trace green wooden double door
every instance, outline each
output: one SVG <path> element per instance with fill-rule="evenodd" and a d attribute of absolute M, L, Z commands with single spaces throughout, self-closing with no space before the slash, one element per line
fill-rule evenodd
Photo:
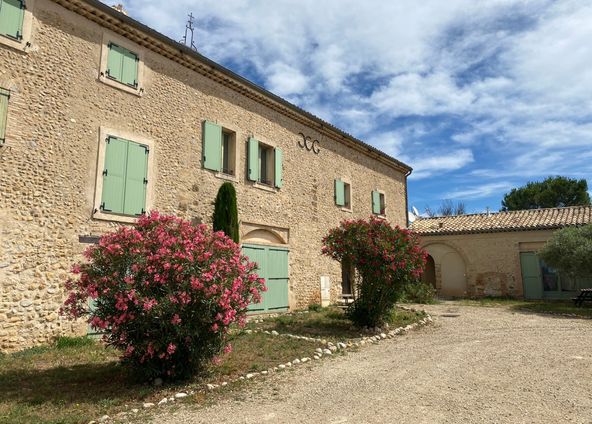
<path fill-rule="evenodd" d="M 288 309 L 288 284 L 289 280 L 288 273 L 288 249 L 279 247 L 259 245 L 246 244 L 242 246 L 243 254 L 249 257 L 250 261 L 257 263 L 259 268 L 258 275 L 265 280 L 267 291 L 262 293 L 262 301 L 256 304 L 252 304 L 248 309 L 253 312 L 265 312 L 284 311 Z"/>

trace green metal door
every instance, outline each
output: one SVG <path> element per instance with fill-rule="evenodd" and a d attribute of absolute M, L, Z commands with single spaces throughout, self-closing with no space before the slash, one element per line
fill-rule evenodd
<path fill-rule="evenodd" d="M 543 299 L 543 288 L 540 262 L 537 254 L 533 252 L 520 252 L 520 258 L 522 275 L 523 285 L 523 290 L 525 299 Z"/>
<path fill-rule="evenodd" d="M 288 309 L 288 250 L 284 248 L 259 245 L 243 245 L 242 249 L 244 255 L 248 256 L 250 260 L 257 263 L 259 267 L 258 273 L 261 278 L 265 279 L 267 291 L 262 293 L 262 301 L 257 304 L 253 304 L 249 306 L 249 310 L 254 312 L 281 311 Z"/>

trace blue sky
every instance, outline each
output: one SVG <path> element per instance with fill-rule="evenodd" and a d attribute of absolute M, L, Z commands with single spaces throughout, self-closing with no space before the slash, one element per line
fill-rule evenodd
<path fill-rule="evenodd" d="M 130 16 L 175 39 L 181 40 L 188 12 L 196 16 L 196 42 L 199 52 L 410 165 L 415 169 L 409 180 L 409 202 L 421 211 L 428 205 L 436 210 L 444 198 L 465 202 L 469 212 L 499 209 L 504 192 L 530 181 L 557 174 L 587 179 L 592 189 L 592 1 L 508 0 L 427 0 L 369 1 L 349 0 L 177 0 L 163 8 L 160 0 L 127 0 L 123 3 Z"/>

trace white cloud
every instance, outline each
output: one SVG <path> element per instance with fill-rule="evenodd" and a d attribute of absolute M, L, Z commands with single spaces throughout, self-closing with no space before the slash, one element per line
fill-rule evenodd
<path fill-rule="evenodd" d="M 461 200 L 483 198 L 498 194 L 504 194 L 516 185 L 509 182 L 496 182 L 494 183 L 489 183 L 458 188 L 444 194 L 443 198 L 450 199 Z"/>
<path fill-rule="evenodd" d="M 414 170 L 410 178 L 417 179 L 425 178 L 445 172 L 448 172 L 460 169 L 473 162 L 474 158 L 470 149 L 459 149 L 457 150 L 451 150 L 444 152 L 432 152 L 428 155 L 409 158 L 406 155 L 402 156 L 406 162 L 412 166 Z"/>

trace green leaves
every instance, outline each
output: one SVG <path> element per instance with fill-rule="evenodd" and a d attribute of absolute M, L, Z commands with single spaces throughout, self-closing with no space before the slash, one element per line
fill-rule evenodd
<path fill-rule="evenodd" d="M 561 207 L 583 205 L 590 205 L 590 197 L 587 191 L 588 189 L 587 181 L 584 179 L 578 180 L 560 176 L 546 178 L 543 182 L 529 182 L 524 186 L 519 188 L 515 188 L 505 195 L 502 204 L 502 211 L 512 211 L 516 210 Z"/>
<path fill-rule="evenodd" d="M 572 276 L 579 276 L 583 277 L 592 276 L 592 225 L 588 225 L 581 227 L 575 227 L 565 228 L 556 232 L 539 254 L 542 259 L 549 265 Z"/>

